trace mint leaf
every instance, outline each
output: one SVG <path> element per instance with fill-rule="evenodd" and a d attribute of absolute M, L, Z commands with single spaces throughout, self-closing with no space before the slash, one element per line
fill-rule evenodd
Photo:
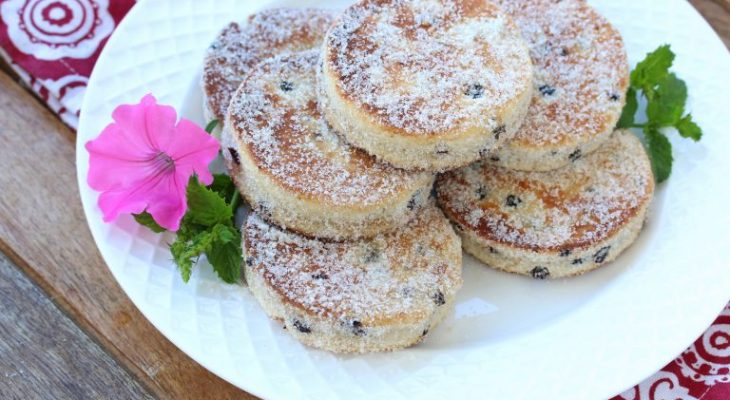
<path fill-rule="evenodd" d="M 671 144 L 665 135 L 653 128 L 647 127 L 644 130 L 648 151 L 651 159 L 652 167 L 655 177 L 658 183 L 664 182 L 671 175 L 673 160 Z"/>
<path fill-rule="evenodd" d="M 185 283 L 189 282 L 192 272 L 193 261 L 190 257 L 185 257 L 184 255 L 186 248 L 186 241 L 177 240 L 170 245 L 170 250 L 174 261 L 178 268 L 181 273 L 182 278 Z"/>
<path fill-rule="evenodd" d="M 232 202 L 236 188 L 230 176 L 223 174 L 214 174 L 213 176 L 214 178 L 213 183 L 208 187 L 212 190 L 221 196 L 228 203 Z"/>
<path fill-rule="evenodd" d="M 137 223 L 144 226 L 148 228 L 155 233 L 161 233 L 167 230 L 158 224 L 157 224 L 151 214 L 146 211 L 139 214 L 132 214 Z"/>
<path fill-rule="evenodd" d="M 633 126 L 635 119 L 635 115 L 638 109 L 637 93 L 635 89 L 629 88 L 626 95 L 626 104 L 624 108 L 621 116 L 617 125 L 618 128 L 629 128 Z"/>
<path fill-rule="evenodd" d="M 170 248 L 175 262 L 182 274 L 183 281 L 187 283 L 191 275 L 193 265 L 201 254 L 207 252 L 211 249 L 216 238 L 213 232 L 205 231 L 194 236 L 191 240 L 185 241 L 178 240 L 172 244 Z"/>
<path fill-rule="evenodd" d="M 668 74 L 656 87 L 653 98 L 649 99 L 646 112 L 650 124 L 658 128 L 663 127 L 672 126 L 678 123 L 682 117 L 687 97 L 687 88 L 685 83 L 673 74 Z"/>
<path fill-rule="evenodd" d="M 223 198 L 219 194 L 199 183 L 194 175 L 190 180 L 187 189 L 187 199 L 188 209 L 187 213 L 193 223 L 204 225 L 210 227 L 220 223 L 230 222 L 233 216 L 233 212 Z"/>
<path fill-rule="evenodd" d="M 200 184 L 196 176 L 191 177 L 187 189 L 187 201 L 188 209 L 181 222 L 181 226 L 177 233 L 176 241 L 171 244 L 170 249 L 175 262 L 180 270 L 183 281 L 188 282 L 192 273 L 192 269 L 200 255 L 205 254 L 219 277 L 227 283 L 235 283 L 240 279 L 242 258 L 241 241 L 241 234 L 234 225 L 234 211 L 240 199 L 238 192 L 229 177 L 224 175 L 214 175 L 213 183 L 208 187 Z"/>
<path fill-rule="evenodd" d="M 674 62 L 675 56 L 668 45 L 663 45 L 647 55 L 645 59 L 637 64 L 631 75 L 630 87 L 627 93 L 627 101 L 616 128 L 642 127 L 644 132 L 646 148 L 651 161 L 655 179 L 660 183 L 666 180 L 671 173 L 673 160 L 671 143 L 665 135 L 661 132 L 661 128 L 675 127 L 682 137 L 699 141 L 702 136 L 702 130 L 692 119 L 690 114 L 684 116 L 688 93 L 685 82 L 669 71 Z M 647 123 L 636 123 L 636 114 L 638 110 L 638 97 L 639 93 L 647 100 L 646 115 Z"/>
<path fill-rule="evenodd" d="M 214 230 L 214 234 L 218 236 L 212 244 L 211 249 L 206 253 L 208 260 L 211 264 L 219 277 L 226 283 L 234 283 L 238 281 L 240 277 L 242 262 L 241 235 L 237 229 L 227 226 L 221 225 L 217 225 Z"/>
<path fill-rule="evenodd" d="M 205 130 L 207 133 L 211 134 L 215 128 L 216 128 L 219 123 L 219 120 L 217 119 L 213 119 L 206 125 Z"/>
<path fill-rule="evenodd" d="M 680 135 L 685 138 L 689 138 L 695 141 L 699 141 L 701 138 L 703 133 L 701 129 L 692 119 L 692 115 L 688 114 L 675 125 Z"/>
<path fill-rule="evenodd" d="M 667 76 L 675 58 L 674 54 L 671 50 L 669 45 L 663 45 L 651 53 L 647 54 L 646 58 L 637 65 L 631 75 L 631 86 L 645 90 L 659 84 Z"/>

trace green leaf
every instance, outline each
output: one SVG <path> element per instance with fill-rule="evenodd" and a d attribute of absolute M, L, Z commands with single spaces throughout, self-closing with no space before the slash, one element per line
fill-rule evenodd
<path fill-rule="evenodd" d="M 205 130 L 207 133 L 211 134 L 215 128 L 216 128 L 219 123 L 219 120 L 217 119 L 213 119 L 206 125 Z"/>
<path fill-rule="evenodd" d="M 166 231 L 166 229 L 160 226 L 154 219 L 151 214 L 146 211 L 139 214 L 133 214 L 134 219 L 140 224 L 148 228 L 152 231 L 156 233 L 161 233 Z"/>
<path fill-rule="evenodd" d="M 631 75 L 631 85 L 635 88 L 640 88 L 646 91 L 648 87 L 650 92 L 652 87 L 658 84 L 667 76 L 674 60 L 675 56 L 671 50 L 669 45 L 663 45 L 651 53 L 647 54 L 646 58 L 637 65 Z"/>
<path fill-rule="evenodd" d="M 170 245 L 170 250 L 173 256 L 173 259 L 181 273 L 182 278 L 185 283 L 189 281 L 192 271 L 192 266 L 193 262 L 191 258 L 184 257 L 186 246 L 185 241 L 177 240 Z"/>
<path fill-rule="evenodd" d="M 193 265 L 197 259 L 201 254 L 206 253 L 211 249 L 216 238 L 213 232 L 205 231 L 198 234 L 188 241 L 176 240 L 170 247 L 174 260 L 181 272 L 183 281 L 187 283 L 191 275 Z"/>
<path fill-rule="evenodd" d="M 626 95 L 626 105 L 625 105 L 621 116 L 617 125 L 618 128 L 629 128 L 633 126 L 635 121 L 635 115 L 638 109 L 638 104 L 637 93 L 635 89 L 629 88 Z"/>
<path fill-rule="evenodd" d="M 657 128 L 673 126 L 679 122 L 684 113 L 684 109 L 687 98 L 687 88 L 685 82 L 678 78 L 673 74 L 668 74 L 656 87 L 653 98 L 649 99 L 646 112 L 649 120 L 649 124 Z"/>
<path fill-rule="evenodd" d="M 653 128 L 647 127 L 644 131 L 648 150 L 650 157 L 655 178 L 659 184 L 663 182 L 671 175 L 673 161 L 671 144 L 665 135 Z"/>
<path fill-rule="evenodd" d="M 226 283 L 234 283 L 238 281 L 240 277 L 242 262 L 241 235 L 239 231 L 234 228 L 221 225 L 217 225 L 215 231 L 219 236 L 213 243 L 211 249 L 206 253 L 208 260 L 211 264 L 219 277 Z"/>
<path fill-rule="evenodd" d="M 227 225 L 219 224 L 214 227 L 213 231 L 214 237 L 215 235 L 217 241 L 224 243 L 228 243 L 236 240 L 240 240 L 240 235 L 238 231 L 234 228 Z"/>
<path fill-rule="evenodd" d="M 187 188 L 187 199 L 188 209 L 187 213 L 190 217 L 190 221 L 194 223 L 210 227 L 214 226 L 219 223 L 223 223 L 230 222 L 233 216 L 232 211 L 223 197 L 214 191 L 209 189 L 198 182 L 197 178 L 192 176 Z"/>
<path fill-rule="evenodd" d="M 208 187 L 212 190 L 220 195 L 227 203 L 231 202 L 236 188 L 230 176 L 223 174 L 214 174 L 213 176 L 214 178 L 213 183 Z"/>
<path fill-rule="evenodd" d="M 703 132 L 701 128 L 692 120 L 692 115 L 688 114 L 675 125 L 680 135 L 685 138 L 690 138 L 695 141 L 699 141 L 702 137 Z"/>

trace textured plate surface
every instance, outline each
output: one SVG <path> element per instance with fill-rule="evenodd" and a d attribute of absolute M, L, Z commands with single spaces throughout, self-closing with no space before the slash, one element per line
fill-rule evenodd
<path fill-rule="evenodd" d="M 678 55 L 674 70 L 689 83 L 689 107 L 706 134 L 700 145 L 674 139 L 675 170 L 669 182 L 659 189 L 651 218 L 639 241 L 614 264 L 579 278 L 565 281 L 541 282 L 488 270 L 467 256 L 465 260 L 465 285 L 454 314 L 421 346 L 400 352 L 356 357 L 341 357 L 303 347 L 267 318 L 244 287 L 221 284 L 204 261 L 187 285 L 182 283 L 165 245 L 170 239 L 141 229 L 130 217 L 105 225 L 96 204 L 97 195 L 85 184 L 89 156 L 82 146 L 104 129 L 116 104 L 137 102 L 145 93 L 153 93 L 161 103 L 174 105 L 183 115 L 203 125 L 199 81 L 202 57 L 207 46 L 230 18 L 242 20 L 251 13 L 275 3 L 228 0 L 146 0 L 136 5 L 111 38 L 93 73 L 83 105 L 77 143 L 77 165 L 82 200 L 93 236 L 113 275 L 145 316 L 170 340 L 205 367 L 243 389 L 266 398 L 356 398 L 365 397 L 408 398 L 437 397 L 601 399 L 613 396 L 661 368 L 701 334 L 728 301 L 730 284 L 726 255 L 730 215 L 725 204 L 730 196 L 730 168 L 727 106 L 730 102 L 730 54 L 689 3 L 679 0 L 597 0 L 591 2 L 619 28 L 625 39 L 632 65 L 660 44 L 670 43 Z M 298 6 L 319 4 L 315 1 L 297 1 Z"/>

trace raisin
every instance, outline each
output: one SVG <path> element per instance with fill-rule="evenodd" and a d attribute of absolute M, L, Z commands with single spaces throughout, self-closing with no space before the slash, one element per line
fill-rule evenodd
<path fill-rule="evenodd" d="M 576 149 L 574 152 L 569 155 L 569 160 L 573 162 L 574 162 L 581 158 L 582 156 L 582 152 L 580 149 Z"/>
<path fill-rule="evenodd" d="M 506 199 L 506 205 L 509 207 L 517 207 L 522 201 L 520 198 L 514 195 L 508 195 Z"/>
<path fill-rule="evenodd" d="M 378 250 L 373 248 L 368 248 L 368 249 L 365 256 L 365 263 L 373 263 L 377 262 L 380 258 L 380 254 Z"/>
<path fill-rule="evenodd" d="M 610 95 L 610 100 L 613 101 L 617 101 L 622 97 L 618 94 L 614 93 Z"/>
<path fill-rule="evenodd" d="M 326 273 L 320 272 L 321 273 L 313 274 L 312 277 L 313 279 L 318 280 L 324 280 L 329 279 L 329 277 Z"/>
<path fill-rule="evenodd" d="M 353 320 L 351 324 L 352 326 L 352 331 L 355 336 L 362 336 L 366 334 L 365 330 L 362 326 L 361 322 L 357 320 Z"/>
<path fill-rule="evenodd" d="M 499 140 L 500 136 L 505 133 L 506 133 L 506 125 L 501 125 L 499 126 L 493 130 L 493 133 L 496 140 Z"/>
<path fill-rule="evenodd" d="M 439 290 L 432 296 L 432 298 L 434 302 L 437 306 L 441 306 L 445 304 L 446 303 L 445 298 L 443 293 Z"/>
<path fill-rule="evenodd" d="M 228 149 L 230 155 L 232 159 L 236 165 L 240 165 L 240 159 L 239 154 L 234 148 L 230 147 Z"/>
<path fill-rule="evenodd" d="M 407 205 L 407 209 L 411 211 L 413 211 L 416 207 L 418 203 L 417 198 L 418 194 L 414 194 L 412 198 L 409 201 Z"/>
<path fill-rule="evenodd" d="M 250 267 L 253 266 L 253 259 L 250 257 L 245 257 L 245 261 L 246 265 Z"/>
<path fill-rule="evenodd" d="M 563 48 L 560 49 L 560 56 L 567 56 L 569 54 L 569 50 L 568 49 L 563 47 Z"/>
<path fill-rule="evenodd" d="M 562 249 L 559 255 L 561 257 L 567 257 L 571 255 L 572 251 L 569 249 Z"/>
<path fill-rule="evenodd" d="M 430 330 L 426 329 L 422 332 L 421 336 L 424 337 L 430 332 L 428 331 Z"/>
<path fill-rule="evenodd" d="M 304 324 L 302 322 L 298 320 L 294 320 L 293 323 L 293 325 L 299 332 L 304 333 L 311 333 L 311 328 Z"/>
<path fill-rule="evenodd" d="M 294 88 L 294 84 L 288 81 L 282 81 L 280 85 L 280 89 L 285 92 L 289 92 L 293 90 Z"/>
<path fill-rule="evenodd" d="M 484 88 L 482 85 L 478 84 L 474 84 L 469 86 L 467 90 L 466 89 L 465 94 L 473 99 L 478 99 L 484 96 Z"/>
<path fill-rule="evenodd" d="M 543 280 L 547 279 L 550 275 L 550 273 L 548 269 L 544 267 L 538 266 L 534 268 L 533 268 L 530 273 L 531 273 L 532 277 L 539 280 Z"/>
<path fill-rule="evenodd" d="M 572 265 L 578 265 L 583 263 L 583 260 L 581 258 L 577 258 L 572 261 Z"/>
<path fill-rule="evenodd" d="M 544 96 L 551 96 L 555 93 L 556 89 L 553 87 L 549 85 L 543 85 L 539 87 L 539 89 L 540 93 Z"/>
<path fill-rule="evenodd" d="M 604 263 L 608 255 L 611 246 L 607 246 L 602 248 L 595 254 L 593 258 L 595 263 L 598 264 Z"/>
<path fill-rule="evenodd" d="M 272 213 L 271 209 L 269 205 L 264 203 L 260 203 L 257 208 L 258 210 L 259 215 L 261 215 L 265 219 L 270 220 L 272 217 Z"/>
<path fill-rule="evenodd" d="M 479 200 L 483 200 L 487 197 L 487 193 L 488 193 L 485 187 L 483 186 L 479 186 L 476 192 L 477 196 L 478 196 Z"/>

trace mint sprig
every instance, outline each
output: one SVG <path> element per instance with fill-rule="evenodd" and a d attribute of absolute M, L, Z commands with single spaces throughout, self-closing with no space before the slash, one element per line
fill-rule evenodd
<path fill-rule="evenodd" d="M 651 160 L 652 166 L 656 180 L 660 183 L 666 180 L 671 174 L 673 161 L 671 144 L 665 134 L 666 128 L 675 128 L 682 137 L 698 141 L 702 138 L 702 130 L 693 120 L 691 114 L 685 114 L 686 103 L 688 94 L 685 82 L 669 71 L 676 57 L 669 45 L 663 45 L 653 52 L 648 54 L 644 60 L 637 64 L 631 75 L 630 87 L 627 93 L 627 100 L 618 124 L 618 128 L 641 128 L 644 135 L 646 148 Z M 636 116 L 639 106 L 638 97 L 640 93 L 647 101 L 645 123 L 636 123 Z"/>
<path fill-rule="evenodd" d="M 207 187 L 199 182 L 196 176 L 192 176 L 187 187 L 187 211 L 181 222 L 180 228 L 176 233 L 176 239 L 170 246 L 171 253 L 184 281 L 188 282 L 191 276 L 193 267 L 201 255 L 205 254 L 208 260 L 219 277 L 227 283 L 236 283 L 240 278 L 240 271 L 242 260 L 241 235 L 234 223 L 235 213 L 240 203 L 240 196 L 230 177 L 223 174 L 215 174 L 213 183 Z M 166 231 L 157 224 L 149 213 L 145 212 L 134 216 L 137 221 L 157 233 Z"/>
<path fill-rule="evenodd" d="M 170 246 L 171 252 L 185 282 L 189 280 L 193 266 L 201 254 L 205 254 L 208 260 L 219 277 L 227 283 L 236 283 L 240 277 L 240 273 L 242 260 L 241 237 L 240 231 L 234 225 L 235 212 L 239 201 L 239 196 L 230 178 L 225 175 L 216 175 L 210 188 L 199 183 L 197 177 L 193 176 L 188 184 L 187 191 L 188 210 L 183 219 L 175 241 Z"/>

